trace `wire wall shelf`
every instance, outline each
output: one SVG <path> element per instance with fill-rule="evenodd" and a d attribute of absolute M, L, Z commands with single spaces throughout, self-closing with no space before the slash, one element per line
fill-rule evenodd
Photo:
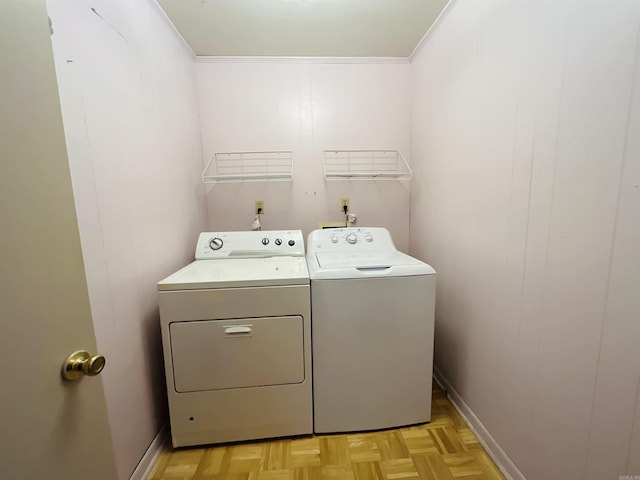
<path fill-rule="evenodd" d="M 291 151 L 267 151 L 263 152 L 237 152 L 215 153 L 208 162 L 202 174 L 202 183 L 242 182 L 247 181 L 292 181 L 293 175 L 293 156 Z"/>
<path fill-rule="evenodd" d="M 325 150 L 323 155 L 325 180 L 354 180 L 358 179 L 367 180 L 402 179 L 411 179 L 412 172 L 404 156 L 397 150 Z"/>

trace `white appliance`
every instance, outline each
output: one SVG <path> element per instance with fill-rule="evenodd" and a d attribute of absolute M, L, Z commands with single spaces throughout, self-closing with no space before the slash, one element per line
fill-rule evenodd
<path fill-rule="evenodd" d="M 435 291 L 436 273 L 432 267 L 397 250 L 388 231 L 383 228 L 339 228 L 313 231 L 307 238 L 307 260 L 311 280 L 314 405 L 314 431 L 318 433 L 370 430 L 427 422 L 431 420 L 431 403 Z"/>
<path fill-rule="evenodd" d="M 252 231 L 248 232 L 205 232 L 200 234 L 196 249 L 196 261 L 158 283 L 160 315 L 173 447 L 312 433 L 312 407 L 310 289 L 302 232 L 298 231 Z"/>

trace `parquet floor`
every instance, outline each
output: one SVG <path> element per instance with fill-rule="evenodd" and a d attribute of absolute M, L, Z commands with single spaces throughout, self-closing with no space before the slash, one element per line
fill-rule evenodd
<path fill-rule="evenodd" d="M 319 479 L 336 480 L 383 480 L 410 479 L 445 480 L 504 480 L 503 476 L 448 400 L 438 385 L 434 383 L 432 403 L 432 421 L 428 424 L 373 432 L 311 436 L 194 448 L 173 449 L 167 445 L 154 466 L 148 480 L 313 480 Z"/>

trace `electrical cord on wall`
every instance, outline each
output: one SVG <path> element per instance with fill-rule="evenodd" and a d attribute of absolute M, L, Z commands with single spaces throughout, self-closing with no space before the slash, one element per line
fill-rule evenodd
<path fill-rule="evenodd" d="M 252 224 L 252 230 L 257 231 L 261 231 L 261 222 L 262 208 L 259 208 Z"/>

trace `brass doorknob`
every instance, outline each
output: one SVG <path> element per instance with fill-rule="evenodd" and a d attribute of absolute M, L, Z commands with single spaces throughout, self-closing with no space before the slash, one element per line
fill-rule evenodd
<path fill-rule="evenodd" d="M 78 380 L 85 376 L 94 376 L 99 374 L 104 368 L 106 361 L 104 356 L 100 355 L 91 356 L 87 351 L 80 350 L 73 353 L 67 357 L 62 366 L 62 375 L 65 380 Z"/>

